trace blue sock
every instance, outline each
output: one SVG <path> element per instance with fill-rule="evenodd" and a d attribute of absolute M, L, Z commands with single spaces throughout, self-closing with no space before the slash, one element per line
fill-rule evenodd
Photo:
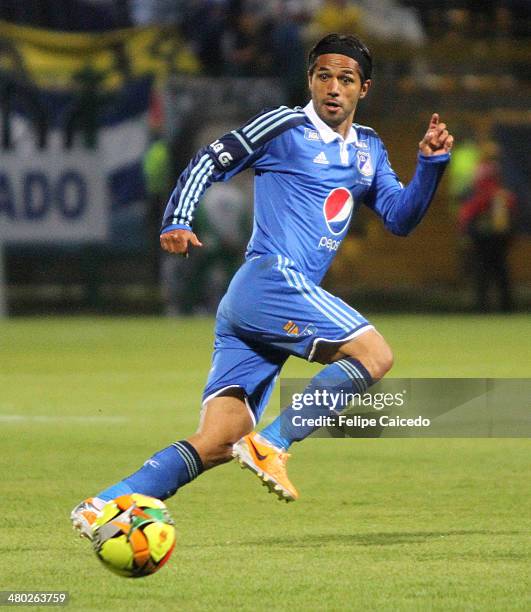
<path fill-rule="evenodd" d="M 302 440 L 315 431 L 318 427 L 305 425 L 297 426 L 293 425 L 293 416 L 299 415 L 305 418 L 313 418 L 325 414 L 332 415 L 344 409 L 351 402 L 346 396 L 353 393 L 363 394 L 374 382 L 370 374 L 360 361 L 352 358 L 344 358 L 327 366 L 313 378 L 303 392 L 305 394 L 311 394 L 315 397 L 316 393 L 328 392 L 335 395 L 338 400 L 345 398 L 344 402 L 338 401 L 333 412 L 329 412 L 327 407 L 319 406 L 304 406 L 298 410 L 294 408 L 293 404 L 288 407 L 269 425 L 260 432 L 260 436 L 278 448 L 288 449 L 293 442 Z"/>
<path fill-rule="evenodd" d="M 173 495 L 179 488 L 193 480 L 202 473 L 203 469 L 202 461 L 194 447 L 188 442 L 183 440 L 175 443 L 153 455 L 137 472 L 99 493 L 97 497 L 103 500 L 108 501 L 125 494 L 140 493 L 163 500 Z"/>

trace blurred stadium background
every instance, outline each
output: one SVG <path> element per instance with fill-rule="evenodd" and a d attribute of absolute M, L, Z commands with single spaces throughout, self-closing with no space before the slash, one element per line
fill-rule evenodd
<path fill-rule="evenodd" d="M 213 318 L 173 316 L 212 313 L 250 233 L 251 174 L 245 172 L 226 185 L 214 185 L 201 204 L 197 230 L 206 247 L 185 259 L 165 257 L 157 244 L 161 213 L 175 180 L 196 149 L 270 104 L 305 104 L 306 50 L 324 31 L 357 31 L 367 40 L 375 58 L 374 86 L 357 119 L 380 132 L 403 181 L 413 172 L 418 142 L 433 111 L 446 118 L 459 143 L 436 199 L 421 226 L 406 240 L 390 236 L 367 209 L 357 220 L 325 282 L 374 321 L 398 356 L 393 377 L 529 377 L 529 318 L 524 315 L 531 303 L 531 218 L 528 144 L 531 139 L 529 1 L 449 0 L 1 0 L 0 9 L 0 311 L 11 318 L 0 322 L 0 498 L 4 507 L 0 553 L 3 562 L 0 589 L 69 589 L 74 609 L 151 610 L 529 610 L 529 439 L 445 439 L 309 440 L 296 448 L 289 471 L 304 497 L 291 506 L 270 501 L 250 475 L 229 464 L 209 472 L 167 502 L 178 524 L 179 542 L 171 562 L 153 580 L 125 581 L 95 566 L 88 546 L 73 540 L 67 515 L 77 501 L 132 471 L 146 456 L 196 428 L 200 393 L 210 363 Z M 517 198 L 517 211 L 504 219 L 517 315 L 468 315 L 475 308 L 472 236 L 460 229 L 463 207 L 474 193 L 476 172 L 497 160 L 504 188 Z M 282 373 L 292 378 L 310 376 L 320 366 L 293 359 Z M 276 390 L 264 422 L 273 418 L 281 403 Z"/>
<path fill-rule="evenodd" d="M 196 149 L 268 105 L 306 103 L 305 60 L 308 47 L 327 31 L 356 31 L 369 43 L 375 59 L 374 86 L 367 101 L 361 106 L 357 120 L 375 128 L 385 140 L 394 167 L 404 181 L 414 169 L 417 143 L 433 110 L 446 119 L 458 141 L 452 166 L 424 223 L 408 240 L 389 236 L 369 210 L 358 217 L 326 281 L 328 286 L 364 311 L 466 311 L 474 308 L 474 270 L 470 238 L 458 228 L 459 208 L 473 190 L 475 171 L 487 157 L 495 156 L 501 167 L 504 186 L 516 195 L 517 207 L 511 223 L 510 266 L 515 309 L 526 310 L 531 302 L 531 222 L 529 144 L 531 137 L 530 84 L 530 12 L 527 0 L 500 0 L 487 3 L 470 0 L 310 0 L 27 0 L 4 0 L 0 5 L 0 294 L 3 314 L 109 313 L 188 314 L 212 313 L 232 271 L 239 263 L 250 231 L 252 178 L 248 172 L 227 185 L 215 186 L 203 204 L 196 231 L 207 246 L 187 262 L 165 257 L 158 248 L 158 228 L 163 207 L 179 173 Z"/>

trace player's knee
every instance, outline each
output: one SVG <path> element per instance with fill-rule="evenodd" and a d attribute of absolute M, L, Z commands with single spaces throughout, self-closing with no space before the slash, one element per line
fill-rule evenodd
<path fill-rule="evenodd" d="M 392 350 L 385 340 L 382 335 L 375 331 L 364 335 L 360 341 L 355 340 L 341 347 L 341 354 L 351 357 L 360 361 L 363 366 L 367 369 L 373 380 L 378 380 L 384 377 L 388 371 L 392 368 L 394 360 Z"/>
<path fill-rule="evenodd" d="M 378 349 L 373 356 L 373 358 L 370 370 L 371 375 L 374 380 L 378 380 L 384 377 L 391 369 L 394 363 L 394 358 L 392 350 L 384 340 L 382 344 Z"/>
<path fill-rule="evenodd" d="M 230 461 L 233 457 L 233 445 L 235 441 L 223 440 L 213 440 L 212 439 L 203 441 L 198 445 L 200 448 L 200 454 L 205 470 Z"/>
<path fill-rule="evenodd" d="M 206 435 L 203 433 L 196 433 L 187 440 L 194 446 L 200 457 L 205 470 L 230 461 L 232 458 L 233 445 L 237 440 Z"/>
<path fill-rule="evenodd" d="M 374 380 L 379 380 L 385 376 L 393 366 L 394 359 L 392 350 L 383 337 L 379 335 L 362 361 Z"/>

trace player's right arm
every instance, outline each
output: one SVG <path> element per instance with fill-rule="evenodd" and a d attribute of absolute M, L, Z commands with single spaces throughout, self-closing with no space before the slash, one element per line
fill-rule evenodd
<path fill-rule="evenodd" d="M 194 213 L 201 198 L 208 187 L 215 182 L 227 180 L 242 170 L 255 165 L 262 156 L 268 142 L 295 122 L 300 122 L 303 116 L 302 112 L 283 106 L 278 108 L 266 110 L 251 119 L 242 127 L 226 134 L 206 147 L 202 148 L 191 161 L 179 178 L 176 186 L 170 197 L 163 217 L 160 240 L 162 248 L 168 252 L 186 254 L 189 246 L 202 246 L 192 229 Z"/>
<path fill-rule="evenodd" d="M 203 246 L 192 230 L 194 214 L 199 201 L 208 187 L 215 182 L 226 180 L 249 165 L 254 152 L 245 148 L 243 143 L 238 140 L 237 132 L 231 132 L 199 151 L 180 176 L 167 204 L 163 218 L 160 237 L 161 247 L 168 252 L 186 254 L 190 245 L 198 247 Z"/>

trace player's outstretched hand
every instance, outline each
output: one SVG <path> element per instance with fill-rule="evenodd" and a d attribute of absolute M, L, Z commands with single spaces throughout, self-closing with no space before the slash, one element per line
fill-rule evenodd
<path fill-rule="evenodd" d="M 186 257 L 188 254 L 189 245 L 197 247 L 201 247 L 203 246 L 197 237 L 196 234 L 189 230 L 183 229 L 177 229 L 160 235 L 160 242 L 162 249 L 170 253 L 181 254 Z"/>
<path fill-rule="evenodd" d="M 419 150 L 421 154 L 426 156 L 439 155 L 447 153 L 451 150 L 454 142 L 454 138 L 448 131 L 446 124 L 441 122 L 438 114 L 434 113 L 431 118 L 428 129 L 422 140 L 419 142 Z"/>

